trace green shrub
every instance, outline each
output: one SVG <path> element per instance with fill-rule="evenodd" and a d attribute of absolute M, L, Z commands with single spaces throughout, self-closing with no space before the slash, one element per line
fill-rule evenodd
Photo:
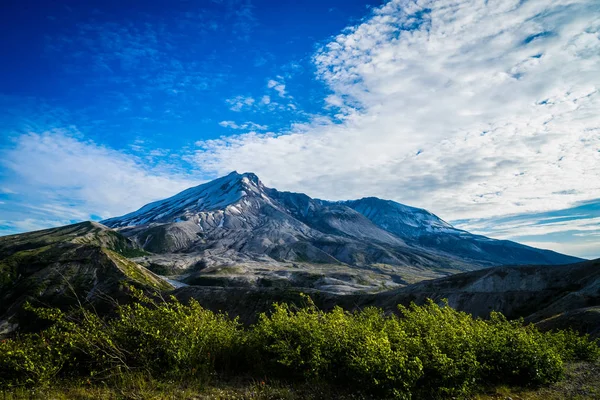
<path fill-rule="evenodd" d="M 338 307 L 328 313 L 318 310 L 313 304 L 303 309 L 293 310 L 286 304 L 276 304 L 274 310 L 270 315 L 262 314 L 252 333 L 254 345 L 261 354 L 263 363 L 269 371 L 280 376 L 290 376 L 324 380 L 352 385 L 371 392 L 409 399 L 412 386 L 421 374 L 421 364 L 416 358 L 410 359 L 402 347 L 393 346 L 386 332 L 387 325 L 392 321 L 385 318 L 380 310 L 368 309 L 362 312 L 351 314 Z M 397 329 L 395 335 L 403 335 Z"/>
<path fill-rule="evenodd" d="M 63 359 L 55 348 L 50 345 L 43 335 L 23 335 L 13 339 L 7 339 L 0 341 L 0 388 L 9 388 L 23 386 L 36 386 L 48 384 L 53 377 L 58 373 L 62 366 Z"/>
<path fill-rule="evenodd" d="M 560 354 L 562 359 L 566 361 L 582 360 L 585 361 L 594 361 L 600 359 L 600 348 L 598 340 L 591 340 L 589 335 L 581 335 L 577 332 L 570 329 L 568 330 L 563 330 L 548 332 L 545 334 L 545 338 L 549 345 L 555 348 Z"/>
<path fill-rule="evenodd" d="M 44 362 L 56 366 L 52 371 L 60 371 L 63 376 L 84 376 L 104 379 L 112 375 L 138 371 L 146 372 L 158 377 L 186 377 L 193 375 L 207 379 L 215 372 L 215 368 L 234 369 L 234 364 L 245 358 L 239 355 L 243 347 L 244 336 L 237 318 L 233 320 L 222 314 L 216 314 L 203 308 L 193 299 L 188 306 L 175 301 L 157 301 L 145 296 L 138 289 L 130 288 L 139 302 L 119 307 L 117 318 L 103 319 L 91 310 L 80 308 L 68 313 L 53 309 L 27 307 L 39 317 L 53 322 L 52 326 L 38 335 L 5 342 L 18 347 L 21 342 L 28 353 L 16 353 L 0 348 L 0 355 L 44 358 Z M 45 348 L 30 345 L 24 341 L 42 340 L 54 351 L 53 358 L 42 352 Z M 20 374 L 20 369 L 1 357 L 0 366 L 13 371 L 15 376 Z M 32 384 L 41 381 L 46 375 L 36 380 L 30 378 Z M 40 368 L 46 368 L 44 363 L 40 363 Z M 39 369 L 32 367 L 32 374 Z M 57 355 L 61 356 L 59 364 Z"/>
<path fill-rule="evenodd" d="M 417 381 L 424 373 L 421 360 L 413 354 L 407 351 L 414 339 L 409 337 L 403 329 L 396 317 L 386 317 L 381 309 L 368 308 L 362 311 L 351 314 L 351 328 L 341 334 L 339 338 L 334 336 L 333 339 L 343 344 L 338 354 L 339 359 L 343 360 L 348 366 L 340 369 L 345 373 L 342 377 L 342 382 L 353 382 L 359 388 L 366 391 L 398 398 L 409 398 Z"/>
<path fill-rule="evenodd" d="M 478 357 L 484 366 L 480 378 L 487 383 L 501 383 L 523 385 L 536 385 L 549 383 L 557 381 L 563 374 L 563 364 L 559 349 L 549 341 L 532 325 L 523 326 L 523 320 L 507 321 L 503 315 L 498 313 L 492 313 L 491 317 L 487 324 L 488 328 L 481 340 Z"/>
<path fill-rule="evenodd" d="M 407 308 L 399 306 L 401 317 L 399 322 L 400 326 L 412 340 L 408 344 L 408 353 L 421 361 L 423 365 L 423 375 L 417 384 L 420 394 L 427 397 L 446 396 L 463 396 L 470 392 L 477 383 L 481 365 L 477 357 L 477 350 L 480 345 L 480 339 L 487 326 L 484 321 L 474 319 L 468 314 L 454 310 L 447 305 L 439 306 L 430 300 L 424 306 L 418 306 L 414 304 Z"/>
<path fill-rule="evenodd" d="M 275 304 L 273 312 L 269 315 L 261 314 L 259 320 L 253 331 L 253 344 L 257 350 L 260 362 L 265 364 L 268 369 L 278 374 L 282 372 L 286 375 L 296 377 L 317 378 L 327 371 L 332 355 L 327 353 L 326 343 L 329 339 L 326 335 L 322 326 L 326 315 L 312 307 L 301 309 L 293 312 L 288 304 Z"/>
<path fill-rule="evenodd" d="M 370 308 L 350 313 L 338 307 L 329 312 L 320 311 L 307 296 L 307 307 L 297 308 L 284 304 L 275 304 L 272 312 L 261 316 L 254 326 L 243 328 L 236 319 L 204 309 L 194 300 L 185 306 L 172 298 L 149 297 L 130 287 L 137 302 L 118 307 L 117 315 L 101 318 L 94 311 L 81 307 L 66 313 L 56 309 L 26 307 L 51 325 L 38 334 L 22 335 L 0 342 L 0 388 L 46 385 L 56 377 L 74 379 L 99 380 L 139 374 L 171 380 L 208 380 L 217 372 L 240 373 L 259 378 L 267 376 L 289 381 L 305 381 L 350 386 L 356 391 L 388 398 L 464 398 L 477 391 L 478 387 L 499 384 L 537 385 L 557 381 L 563 374 L 563 361 L 580 360 L 594 361 L 600 358 L 600 350 L 597 343 L 572 331 L 540 332 L 532 325 L 524 325 L 522 320 L 509 321 L 500 314 L 493 312 L 489 320 L 475 319 L 444 304 L 439 305 L 430 300 L 422 306 L 399 307 L 399 315 L 387 315 L 380 309 Z"/>
<path fill-rule="evenodd" d="M 67 313 L 57 309 L 45 308 L 34 308 L 30 306 L 25 306 L 39 317 L 54 323 L 40 334 L 44 336 L 45 340 L 51 345 L 62 358 L 61 375 L 72 377 L 95 377 L 102 379 L 114 374 L 118 374 L 130 368 L 127 358 L 130 350 L 125 348 L 115 333 L 114 324 L 115 320 L 102 318 L 92 310 L 80 307 Z"/>
<path fill-rule="evenodd" d="M 184 305 L 172 299 L 168 302 L 153 302 L 150 306 L 138 303 L 121 307 L 118 318 L 111 323 L 114 336 L 122 348 L 127 349 L 126 361 L 130 368 L 147 370 L 157 376 L 181 377 L 188 375 L 194 375 L 206 377 L 214 373 L 215 368 L 231 368 L 239 361 L 244 341 L 244 336 L 237 319 L 232 320 L 223 314 L 217 314 L 204 309 L 195 300 L 191 300 L 189 305 Z"/>

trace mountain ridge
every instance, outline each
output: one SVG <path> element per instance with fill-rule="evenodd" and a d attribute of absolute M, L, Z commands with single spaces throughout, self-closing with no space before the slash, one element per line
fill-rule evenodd
<path fill-rule="evenodd" d="M 0 337 L 15 330 L 18 325 L 29 324 L 27 315 L 22 315 L 22 305 L 27 302 L 66 308 L 84 303 L 105 309 L 112 307 L 112 299 L 123 299 L 125 295 L 124 286 L 131 284 L 140 288 L 166 290 L 174 287 L 155 274 L 127 259 L 126 257 L 142 253 L 126 238 L 113 230 L 94 222 L 87 221 L 81 223 L 20 234 L 0 237 Z"/>
<path fill-rule="evenodd" d="M 227 175 L 185 190 L 171 197 L 148 204 L 133 212 L 100 222 L 123 234 L 141 248 L 155 254 L 138 261 L 144 265 L 167 270 L 173 275 L 183 275 L 191 281 L 212 279 L 208 274 L 219 275 L 218 284 L 224 283 L 219 271 L 236 268 L 238 273 L 230 277 L 233 283 L 252 286 L 267 282 L 277 285 L 296 281 L 298 270 L 311 270 L 318 288 L 334 288 L 339 291 L 374 290 L 378 287 L 390 288 L 422 279 L 440 277 L 458 272 L 505 264 L 568 264 L 581 259 L 508 241 L 499 241 L 458 229 L 426 210 L 372 197 L 345 201 L 330 201 L 312 198 L 302 193 L 288 192 L 266 187 L 255 174 L 233 172 Z M 345 278 L 331 277 L 324 265 L 336 266 L 344 270 Z M 192 273 L 189 268 L 203 266 Z"/>

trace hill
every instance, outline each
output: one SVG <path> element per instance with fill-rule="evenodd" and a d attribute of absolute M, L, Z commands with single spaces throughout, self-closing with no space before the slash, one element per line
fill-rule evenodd
<path fill-rule="evenodd" d="M 16 235 L 0 237 L 0 337 L 16 329 L 17 324 L 27 325 L 28 321 L 20 317 L 23 303 L 29 300 L 32 304 L 62 307 L 83 303 L 101 306 L 111 299 L 118 300 L 122 297 L 122 289 L 124 285 L 135 284 L 142 288 L 170 289 L 172 286 L 149 271 L 129 260 L 124 256 L 140 254 L 140 250 L 135 248 L 129 240 L 118 233 L 102 225 L 91 222 L 84 222 L 79 224 Z"/>

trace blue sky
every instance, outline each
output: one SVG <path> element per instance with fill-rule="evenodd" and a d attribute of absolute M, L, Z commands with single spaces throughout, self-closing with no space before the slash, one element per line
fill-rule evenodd
<path fill-rule="evenodd" d="M 338 0 L 298 2 L 252 1 L 127 1 L 69 2 L 25 1 L 3 2 L 0 73 L 4 107 L 12 108 L 8 118 L 18 129 L 26 117 L 38 121 L 40 113 L 46 114 L 42 122 L 62 128 L 66 124 L 75 126 L 89 138 L 115 148 L 129 147 L 143 141 L 153 148 L 181 148 L 199 139 L 217 138 L 230 132 L 231 128 L 220 126 L 218 122 L 251 117 L 257 125 L 268 125 L 271 130 L 285 130 L 293 121 L 306 121 L 309 113 L 319 112 L 324 104 L 325 86 L 314 79 L 314 69 L 310 59 L 319 44 L 365 15 L 374 1 L 344 1 Z M 252 105 L 244 103 L 254 95 L 255 105 L 269 98 L 271 107 L 265 107 L 261 114 L 249 113 Z M 277 91 L 281 84 L 287 89 Z"/>
<path fill-rule="evenodd" d="M 233 170 L 256 172 L 267 185 L 329 199 L 347 199 L 373 195 L 428 209 L 463 229 L 586 257 L 600 257 L 600 178 L 600 4 L 593 0 L 409 1 L 310 0 L 305 2 L 240 0 L 204 1 L 20 1 L 2 1 L 0 18 L 0 234 L 10 234 L 78 221 L 116 216 Z"/>

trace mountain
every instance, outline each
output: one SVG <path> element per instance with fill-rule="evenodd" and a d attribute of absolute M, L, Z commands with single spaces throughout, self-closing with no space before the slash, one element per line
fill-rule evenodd
<path fill-rule="evenodd" d="M 116 230 L 141 248 L 153 254 L 134 260 L 151 269 L 164 274 L 177 275 L 187 283 L 218 286 L 277 287 L 300 286 L 345 293 L 360 290 L 381 290 L 405 285 L 417 281 L 490 266 L 510 264 L 564 264 L 580 261 L 576 258 L 507 241 L 496 240 L 457 229 L 428 211 L 373 197 L 350 201 L 334 202 L 315 199 L 300 193 L 281 192 L 264 186 L 255 174 L 233 172 L 226 176 L 184 191 L 167 199 L 148 204 L 137 211 L 100 222 Z"/>
<path fill-rule="evenodd" d="M 254 265 L 230 267 L 227 272 L 202 265 L 197 271 L 185 270 L 194 286 L 166 280 L 132 260 L 140 261 L 174 257 L 180 253 L 155 254 L 145 253 L 136 243 L 110 228 L 94 222 L 86 222 L 63 227 L 9 236 L 0 237 L 0 338 L 4 338 L 19 327 L 25 330 L 36 329 L 40 326 L 22 307 L 26 301 L 39 305 L 55 306 L 64 309 L 81 304 L 92 306 L 101 314 L 111 312 L 115 306 L 129 300 L 125 287 L 130 284 L 146 290 L 168 292 L 183 301 L 195 298 L 202 306 L 215 311 L 223 310 L 247 323 L 255 322 L 259 313 L 269 311 L 276 300 L 304 304 L 303 292 L 309 294 L 320 308 L 327 310 L 337 305 L 349 310 L 375 305 L 393 313 L 397 304 L 422 303 L 429 297 L 437 301 L 446 298 L 452 307 L 484 318 L 493 310 L 502 312 L 509 318 L 523 317 L 542 329 L 571 328 L 600 337 L 600 260 L 557 266 L 544 265 L 500 266 L 461 273 L 382 291 L 356 291 L 359 278 L 375 280 L 378 267 L 381 275 L 407 274 L 404 266 L 366 266 L 338 264 L 316 264 L 307 262 L 287 263 L 266 258 Z M 319 222 L 323 227 L 332 226 L 343 210 L 336 204 L 324 214 L 336 216 L 329 223 Z M 350 231 L 347 225 L 336 224 L 345 231 Z M 292 198 L 308 201 L 306 196 Z M 288 201 L 279 197 L 279 203 Z M 243 280 L 244 273 L 251 276 Z"/>
<path fill-rule="evenodd" d="M 393 312 L 395 305 L 447 298 L 451 306 L 484 318 L 492 310 L 502 311 L 510 318 L 523 317 L 545 329 L 570 326 L 600 336 L 600 265 L 597 260 L 563 266 L 576 258 L 507 241 L 495 240 L 457 229 L 428 211 L 374 198 L 336 202 L 314 199 L 304 194 L 285 192 L 265 187 L 254 174 L 235 173 L 187 190 L 170 198 L 147 205 L 135 212 L 99 223 L 88 222 L 23 234 L 0 237 L 0 338 L 19 327 L 27 329 L 32 323 L 22 307 L 26 301 L 65 308 L 82 303 L 107 313 L 118 302 L 127 301 L 126 285 L 131 284 L 147 290 L 169 291 L 182 300 L 196 298 L 205 307 L 241 316 L 243 321 L 252 322 L 260 312 L 269 310 L 273 301 L 302 302 L 301 292 L 308 293 L 324 310 L 337 305 L 350 309 L 374 305 Z M 523 266 L 501 266 L 504 264 L 527 264 Z"/>
<path fill-rule="evenodd" d="M 524 264 L 545 265 L 573 263 L 582 260 L 575 257 L 566 256 L 547 250 L 541 250 L 510 241 L 493 239 L 480 235 L 475 235 L 463 230 L 457 229 L 428 211 L 400 204 L 393 201 L 370 197 L 358 200 L 346 201 L 341 203 L 363 214 L 372 222 L 381 228 L 394 234 L 410 244 L 427 248 L 433 248 L 484 265 L 517 265 Z"/>
<path fill-rule="evenodd" d="M 94 222 L 84 222 L 79 224 L 16 235 L 0 237 L 0 337 L 14 330 L 18 324 L 29 323 L 22 313 L 22 306 L 27 300 L 35 305 L 46 305 L 66 308 L 80 303 L 93 305 L 98 308 L 106 308 L 111 301 L 122 299 L 124 295 L 123 285 L 132 284 L 142 288 L 163 290 L 172 288 L 171 285 L 151 272 L 129 260 L 125 257 L 144 253 L 137 249 L 129 240 L 113 230 Z"/>

